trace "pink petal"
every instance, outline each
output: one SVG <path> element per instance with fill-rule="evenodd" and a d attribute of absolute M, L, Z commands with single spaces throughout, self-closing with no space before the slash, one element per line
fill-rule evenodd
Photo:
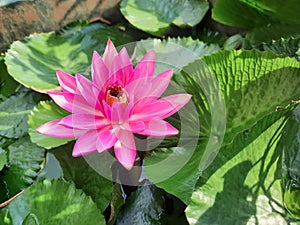
<path fill-rule="evenodd" d="M 134 122 L 129 122 L 129 128 L 132 133 L 136 133 L 141 132 L 145 129 L 145 125 L 143 121 L 132 121 Z"/>
<path fill-rule="evenodd" d="M 116 102 L 112 105 L 111 110 L 111 121 L 116 124 L 120 124 L 124 122 L 128 117 L 129 116 L 125 114 L 126 108 L 123 103 L 118 102 Z"/>
<path fill-rule="evenodd" d="M 62 108 L 70 112 L 74 111 L 73 110 L 73 101 L 69 102 L 71 101 L 66 100 L 66 96 L 69 99 L 74 97 L 74 94 L 61 92 L 47 92 L 48 95 L 52 98 L 54 102 Z"/>
<path fill-rule="evenodd" d="M 93 114 L 75 113 L 77 114 L 72 114 L 61 119 L 59 123 L 58 124 L 66 127 L 78 129 L 100 129 L 106 126 L 110 125 L 110 123 L 105 117 L 101 116 L 91 115 Z"/>
<path fill-rule="evenodd" d="M 144 99 L 145 98 L 154 97 L 159 98 L 169 85 L 172 75 L 173 71 L 172 70 L 168 70 L 161 73 L 152 79 L 147 78 L 143 78 L 132 81 L 130 84 L 126 86 L 126 90 L 128 90 L 129 95 L 131 95 L 135 96 L 135 101 L 140 101 Z"/>
<path fill-rule="evenodd" d="M 112 110 L 110 106 L 103 100 L 102 103 L 103 107 L 103 111 L 106 118 L 111 121 L 112 119 L 112 115 L 111 117 L 112 113 Z"/>
<path fill-rule="evenodd" d="M 104 85 L 107 81 L 109 77 L 109 71 L 107 67 L 102 59 L 99 54 L 95 51 L 94 52 L 92 62 L 91 72 L 93 81 L 99 90 L 104 88 Z"/>
<path fill-rule="evenodd" d="M 133 70 L 131 61 L 125 48 L 124 47 L 114 59 L 109 69 L 110 78 L 109 76 L 110 83 L 116 84 L 120 84 L 123 86 L 125 86 L 128 82 L 133 73 Z"/>
<path fill-rule="evenodd" d="M 133 109 L 132 115 L 130 118 L 131 121 L 146 120 L 150 120 L 159 118 L 162 119 L 166 118 L 170 116 L 178 111 L 190 100 L 191 96 L 192 95 L 186 94 L 178 94 L 174 95 L 171 95 L 148 104 L 147 105 L 143 104 L 141 108 L 138 102 Z"/>
<path fill-rule="evenodd" d="M 176 135 L 178 134 L 178 130 L 171 125 L 167 122 L 159 119 L 155 119 L 147 122 L 145 122 L 145 129 L 141 132 L 136 132 L 139 134 L 147 136 L 151 136 L 162 137 Z"/>
<path fill-rule="evenodd" d="M 118 54 L 116 50 L 114 45 L 110 39 L 108 39 L 107 45 L 105 51 L 103 55 L 103 60 L 107 68 L 110 68 L 112 62 L 115 56 Z"/>
<path fill-rule="evenodd" d="M 71 75 L 64 72 L 60 70 L 56 70 L 56 74 L 61 87 L 65 92 L 75 93 L 76 91 L 76 82 L 74 76 Z"/>
<path fill-rule="evenodd" d="M 96 151 L 96 142 L 98 137 L 97 135 L 97 131 L 93 130 L 91 130 L 87 132 L 79 137 L 74 146 L 72 154 L 73 157 L 76 157 L 92 153 L 92 152 Z"/>
<path fill-rule="evenodd" d="M 120 130 L 119 134 L 118 135 L 119 140 L 115 143 L 114 148 L 115 155 L 118 160 L 125 168 L 129 170 L 133 167 L 136 155 L 136 148 L 133 135 L 131 132 L 123 130 Z"/>
<path fill-rule="evenodd" d="M 114 146 L 114 145 L 118 139 L 116 135 L 114 134 L 112 130 L 105 130 L 103 131 L 99 131 L 98 134 L 98 138 L 96 143 L 97 151 L 101 153 L 102 152 L 109 149 Z"/>
<path fill-rule="evenodd" d="M 133 79 L 139 79 L 145 77 L 150 77 L 153 75 L 155 68 L 155 51 L 153 50 L 151 51 L 149 51 L 140 61 L 135 68 L 133 76 Z"/>
<path fill-rule="evenodd" d="M 63 138 L 76 138 L 86 132 L 87 131 L 82 130 L 72 129 L 58 124 L 60 121 L 60 119 L 56 120 L 54 120 L 46 123 L 37 128 L 36 131 L 42 134 L 54 137 Z"/>
<path fill-rule="evenodd" d="M 169 84 L 173 74 L 173 70 L 167 70 L 157 75 L 151 82 L 151 87 L 149 91 L 149 96 L 152 96 L 159 97 L 164 93 L 167 88 Z"/>
<path fill-rule="evenodd" d="M 75 76 L 78 89 L 78 91 L 83 97 L 89 105 L 91 107 L 95 109 L 98 101 L 97 96 L 96 97 L 93 88 L 94 88 L 94 84 L 89 80 L 85 77 L 79 74 L 75 74 L 77 75 Z"/>

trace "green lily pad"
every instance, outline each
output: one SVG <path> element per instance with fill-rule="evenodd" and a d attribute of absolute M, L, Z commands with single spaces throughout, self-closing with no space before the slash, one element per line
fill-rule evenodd
<path fill-rule="evenodd" d="M 76 29 L 72 26 L 69 32 L 67 28 L 62 32 L 57 33 L 53 32 L 40 34 L 33 34 L 21 41 L 17 41 L 12 44 L 5 57 L 5 61 L 9 74 L 20 83 L 27 87 L 44 93 L 50 90 L 54 90 L 58 89 L 58 81 L 55 73 L 56 69 L 60 69 L 71 74 L 79 73 L 87 75 L 89 74 L 92 55 L 94 50 L 101 53 L 104 51 L 108 38 L 112 40 L 116 46 L 134 41 L 140 36 L 133 32 L 122 31 L 117 27 L 110 27 L 100 23 L 93 23 L 85 26 L 79 25 L 80 29 Z"/>
<path fill-rule="evenodd" d="M 50 151 L 55 155 L 62 169 L 64 179 L 74 182 L 76 188 L 82 189 L 85 194 L 92 197 L 93 201 L 97 204 L 98 208 L 102 211 L 106 209 L 110 202 L 111 196 L 113 190 L 113 186 L 112 181 L 105 178 L 90 166 L 84 157 L 72 157 L 72 152 L 74 143 L 69 143 L 69 144 L 61 146 Z M 97 156 L 100 153 L 96 152 L 87 156 L 97 160 Z M 105 163 L 100 161 L 97 163 Z"/>
<path fill-rule="evenodd" d="M 55 225 L 59 224 L 63 225 L 78 224 L 89 224 L 102 225 L 106 224 L 103 216 L 93 201 L 80 190 L 76 189 L 73 184 L 67 183 L 61 180 L 51 180 L 45 179 L 38 182 L 30 187 L 25 193 L 9 204 L 8 209 L 9 213 L 12 217 L 12 225 L 27 224 L 25 225 L 34 224 L 44 224 Z"/>
<path fill-rule="evenodd" d="M 44 149 L 37 146 L 31 142 L 28 136 L 26 136 L 19 139 L 13 143 L 8 146 L 6 150 L 7 152 L 7 166 L 1 171 L 0 178 L 0 203 L 1 203 L 11 198 L 32 184 L 35 180 L 42 168 L 45 158 L 45 153 Z"/>
<path fill-rule="evenodd" d="M 4 137 L 11 138 L 18 138 L 24 135 L 28 130 L 27 121 L 29 112 L 36 104 L 40 100 L 45 97 L 41 95 L 28 90 L 23 89 L 19 91 L 16 95 L 11 96 L 0 103 L 0 135 Z"/>
<path fill-rule="evenodd" d="M 52 101 L 41 101 L 30 113 L 28 121 L 28 131 L 32 142 L 47 149 L 48 149 L 62 145 L 74 140 L 75 139 L 65 138 L 57 138 L 41 134 L 36 131 L 37 128 L 42 125 L 50 121 L 62 118 L 70 114 L 70 113 L 61 108 Z"/>
<path fill-rule="evenodd" d="M 282 203 L 282 192 L 280 182 L 280 158 L 281 152 L 276 148 L 284 123 L 284 119 L 280 119 L 267 129 L 265 129 L 265 123 L 270 123 L 273 119 L 269 116 L 248 131 L 240 134 L 232 143 L 222 148 L 217 156 L 216 160 L 212 164 L 203 174 L 199 181 L 198 186 L 191 197 L 191 201 L 186 211 L 187 218 L 190 224 L 234 224 L 238 223 L 251 224 L 272 224 L 274 220 L 278 224 L 290 224 Z"/>
<path fill-rule="evenodd" d="M 202 19 L 208 10 L 209 6 L 207 1 L 203 0 L 198 1 L 194 0 L 189 1 L 185 0 L 176 1 L 172 0 L 151 0 L 147 1 L 137 0 L 125 0 L 121 2 L 121 11 L 123 15 L 127 18 L 129 22 L 139 29 L 155 35 L 160 35 L 172 24 L 179 26 L 193 26 L 199 23 Z"/>
<path fill-rule="evenodd" d="M 195 106 L 194 110 L 184 110 L 180 119 L 170 119 L 177 124 L 181 122 L 181 128 L 180 132 L 183 145 L 171 145 L 163 149 L 156 149 L 155 154 L 151 157 L 146 158 L 145 165 L 145 172 L 149 179 L 159 187 L 176 196 L 187 204 L 194 189 L 194 186 L 202 172 L 213 162 L 221 146 L 229 144 L 237 138 L 240 133 L 250 129 L 261 120 L 269 116 L 275 117 L 274 123 L 294 107 L 287 107 L 294 99 L 300 99 L 299 87 L 300 83 L 300 65 L 295 59 L 282 55 L 277 55 L 269 51 L 265 52 L 238 50 L 240 51 L 222 51 L 212 55 L 203 57 L 203 61 L 198 60 L 184 67 L 181 73 L 174 75 L 173 80 L 193 96 L 192 100 Z M 183 134 L 182 126 L 190 127 L 187 133 L 195 135 L 189 139 Z M 197 116 L 201 127 L 195 128 L 195 123 Z M 190 145 L 193 140 L 200 141 L 195 145 Z M 277 110 L 279 105 L 286 110 Z M 172 177 L 165 175 L 174 173 Z M 183 161 L 184 157 L 188 161 Z M 206 67 L 208 66 L 211 72 Z"/>

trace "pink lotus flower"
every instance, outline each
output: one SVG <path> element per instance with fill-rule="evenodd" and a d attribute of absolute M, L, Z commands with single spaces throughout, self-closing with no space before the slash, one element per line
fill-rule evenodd
<path fill-rule="evenodd" d="M 72 155 L 75 157 L 91 153 L 97 150 L 100 153 L 114 147 L 115 156 L 122 165 L 129 170 L 133 167 L 136 155 L 136 147 L 133 134 L 137 134 L 148 136 L 164 137 L 178 134 L 178 130 L 163 120 L 178 111 L 190 100 L 191 96 L 187 94 L 178 94 L 160 98 L 161 94 L 165 91 L 169 84 L 172 74 L 172 70 L 167 70 L 153 77 L 155 66 L 155 52 L 151 51 L 144 56 L 134 69 L 125 47 L 118 54 L 112 42 L 109 39 L 102 59 L 96 51 L 93 55 L 91 69 L 92 81 L 79 74 L 72 76 L 60 70 L 56 71 L 62 92 L 49 92 L 50 97 L 61 107 L 72 113 L 61 119 L 51 121 L 37 128 L 37 131 L 43 134 L 61 138 L 77 138 Z"/>

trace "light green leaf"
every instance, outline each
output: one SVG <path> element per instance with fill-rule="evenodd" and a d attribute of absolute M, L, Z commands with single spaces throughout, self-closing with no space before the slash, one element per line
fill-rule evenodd
<path fill-rule="evenodd" d="M 28 135 L 19 139 L 13 143 L 8 146 L 6 150 L 7 152 L 8 166 L 4 168 L 1 172 L 0 177 L 0 203 L 4 202 L 26 188 L 33 183 L 41 169 L 42 169 L 45 158 L 45 153 L 43 149 L 30 142 Z"/>
<path fill-rule="evenodd" d="M 93 200 L 101 211 L 105 210 L 109 204 L 113 187 L 112 182 L 109 180 L 103 177 L 95 170 L 88 163 L 83 157 L 72 157 L 72 152 L 74 143 L 69 143 L 69 144 L 62 146 L 52 150 L 51 151 L 57 159 L 63 171 L 63 175 L 66 180 L 74 182 L 76 187 L 82 189 L 86 195 L 91 196 Z M 86 156 L 98 160 L 97 155 L 101 155 L 97 152 Z M 99 160 L 98 164 L 105 163 Z"/>
<path fill-rule="evenodd" d="M 80 190 L 75 189 L 74 185 L 65 182 L 61 180 L 49 180 L 45 179 L 38 182 L 30 187 L 25 193 L 9 204 L 8 208 L 12 219 L 13 225 L 18 225 L 22 224 L 26 225 L 33 224 L 40 224 L 55 225 L 59 224 L 63 225 L 78 224 L 87 224 L 104 225 L 105 221 L 103 216 L 97 208 L 96 204 Z"/>
<path fill-rule="evenodd" d="M 172 68 L 175 72 L 181 69 L 189 63 L 197 59 L 216 52 L 220 50 L 220 47 L 216 44 L 207 44 L 203 42 L 198 40 L 194 40 L 190 37 L 185 38 L 169 38 L 165 40 L 156 39 L 152 39 L 142 40 L 137 42 L 134 56 L 134 61 L 139 61 L 145 54 L 151 50 L 155 50 L 156 54 L 156 68 L 155 73 L 157 74 L 168 69 Z"/>
<path fill-rule="evenodd" d="M 209 7 L 208 2 L 204 0 L 193 0 L 189 1 L 185 0 L 151 0 L 147 1 L 137 0 L 123 0 L 121 3 L 121 11 L 123 15 L 127 18 L 129 22 L 139 29 L 155 35 L 160 35 L 172 24 L 179 26 L 193 26 L 199 23 L 202 19 L 206 13 Z"/>
<path fill-rule="evenodd" d="M 62 118 L 70 114 L 70 113 L 61 108 L 52 101 L 41 101 L 30 113 L 28 121 L 28 128 L 30 137 L 32 142 L 37 144 L 47 149 L 48 149 L 62 145 L 67 143 L 74 139 L 62 138 L 57 138 L 41 134 L 36 131 L 37 128 L 47 122 L 58 119 Z"/>
<path fill-rule="evenodd" d="M 265 129 L 264 123 L 270 123 L 270 115 L 263 122 L 258 124 L 245 133 L 241 133 L 238 137 L 234 139 L 233 143 L 222 148 L 213 163 L 204 173 L 199 181 L 199 185 L 192 195 L 190 204 L 186 210 L 187 217 L 190 224 L 199 224 L 203 225 L 210 224 L 259 224 L 273 224 L 275 220 L 277 224 L 289 224 L 282 202 L 282 194 L 280 182 L 280 167 L 279 167 L 281 151 L 276 150 L 276 145 L 279 139 L 284 122 L 283 119 L 279 120 L 266 130 Z"/>
<path fill-rule="evenodd" d="M 191 63 L 183 69 L 180 74 L 175 74 L 173 79 L 179 86 L 184 88 L 192 97 L 195 108 L 191 110 L 183 108 L 180 118 L 171 118 L 170 123 L 181 126 L 179 141 L 181 137 L 183 143 L 174 148 L 174 141 L 165 149 L 157 149 L 152 157 L 146 158 L 145 165 L 145 173 L 157 186 L 176 196 L 187 204 L 195 184 L 202 171 L 206 169 L 214 159 L 221 145 L 229 144 L 236 138 L 238 134 L 251 128 L 259 121 L 273 114 L 275 118 L 273 123 L 294 108 L 289 106 L 284 110 L 276 111 L 278 106 L 286 106 L 293 100 L 300 99 L 300 65 L 295 59 L 269 52 L 264 52 L 240 50 L 238 51 L 222 51 Z M 183 134 L 184 130 L 191 135 L 190 139 Z M 197 116 L 200 127 L 195 127 Z M 200 142 L 195 145 L 190 144 L 195 140 Z M 171 170 L 175 174 L 171 177 L 164 174 L 171 174 Z M 165 180 L 157 178 L 165 176 Z M 182 159 L 188 159 L 187 163 Z"/>
<path fill-rule="evenodd" d="M 6 151 L 4 151 L 0 146 L 0 171 L 1 171 L 7 162 L 7 160 Z"/>
<path fill-rule="evenodd" d="M 23 89 L 19 91 L 17 95 L 12 96 L 6 99 L 0 103 L 0 135 L 5 137 L 12 138 L 18 138 L 22 136 L 26 133 L 28 128 L 27 123 L 28 115 L 31 109 L 35 106 L 37 102 L 43 98 L 41 95 L 28 90 Z"/>
<path fill-rule="evenodd" d="M 137 191 L 133 192 L 128 199 L 125 204 L 117 219 L 117 224 L 121 225 L 136 224 L 143 224 L 160 225 L 161 214 L 164 212 L 162 207 L 164 202 L 162 196 L 162 191 L 158 189 L 153 185 L 146 185 L 138 187 Z"/>
<path fill-rule="evenodd" d="M 109 27 L 100 23 L 95 23 L 82 27 L 79 29 L 72 28 L 70 32 L 65 31 L 58 34 L 53 32 L 41 34 L 33 34 L 21 41 L 17 41 L 12 44 L 5 57 L 5 61 L 9 74 L 17 81 L 25 86 L 40 92 L 57 89 L 58 83 L 55 70 L 60 69 L 71 74 L 80 73 L 85 75 L 89 74 L 92 55 L 94 50 L 102 53 L 106 45 L 108 38 L 112 40 L 116 46 L 133 41 L 139 37 L 135 32 L 130 33 L 126 31 L 122 31 L 116 27 Z"/>
<path fill-rule="evenodd" d="M 269 51 L 264 52 L 239 50 L 240 51 L 224 51 L 214 55 L 206 57 L 203 60 L 208 66 L 216 74 L 220 87 L 224 94 L 226 103 L 227 111 L 226 137 L 225 138 L 226 143 L 230 142 L 236 134 L 253 126 L 259 120 L 275 111 L 280 106 L 285 107 L 294 100 L 300 99 L 300 92 L 298 87 L 300 86 L 300 65 L 295 59 L 282 55 L 277 55 Z"/>

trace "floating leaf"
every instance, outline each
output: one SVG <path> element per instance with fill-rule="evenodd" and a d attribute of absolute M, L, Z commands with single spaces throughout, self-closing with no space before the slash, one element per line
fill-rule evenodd
<path fill-rule="evenodd" d="M 92 197 L 92 198 L 97 205 L 100 210 L 103 211 L 106 209 L 109 204 L 113 187 L 112 186 L 112 182 L 102 176 L 93 168 L 88 164 L 84 157 L 72 157 L 73 143 L 68 144 L 52 150 L 51 151 L 57 159 L 63 171 L 63 175 L 66 180 L 74 182 L 76 187 L 82 189 L 84 193 Z M 93 159 L 98 160 L 97 156 L 100 153 L 96 152 L 87 156 Z M 99 164 L 105 163 L 100 160 L 96 162 Z"/>
<path fill-rule="evenodd" d="M 31 112 L 29 116 L 28 123 L 29 129 L 28 127 L 30 137 L 32 142 L 38 144 L 38 145 L 48 149 L 51 148 L 59 146 L 67 143 L 74 139 L 64 138 L 57 138 L 49 136 L 44 135 L 37 132 L 36 129 L 37 128 L 43 124 L 50 121 L 62 118 L 70 114 L 70 113 L 66 111 L 58 106 L 52 101 L 41 101 Z"/>
<path fill-rule="evenodd" d="M 125 0 L 121 2 L 121 11 L 123 15 L 127 18 L 129 22 L 139 29 L 155 35 L 160 35 L 172 24 L 179 26 L 193 26 L 199 23 L 202 19 L 206 13 L 209 7 L 208 2 L 204 0 L 193 0 L 189 1 L 185 0 L 151 0 L 146 2 L 141 0 Z"/>
<path fill-rule="evenodd" d="M 26 133 L 28 128 L 27 123 L 28 115 L 31 109 L 35 106 L 37 102 L 43 98 L 43 96 L 34 92 L 26 90 L 18 91 L 18 94 L 10 97 L 6 99 L 0 103 L 0 135 L 5 137 L 12 138 L 18 138 L 22 136 Z"/>
<path fill-rule="evenodd" d="M 19 139 L 13 143 L 8 146 L 6 150 L 7 152 L 7 166 L 1 171 L 0 176 L 0 203 L 4 202 L 26 188 L 33 183 L 41 169 L 42 169 L 42 165 L 45 159 L 45 153 L 43 149 L 30 142 L 28 135 Z"/>
<path fill-rule="evenodd" d="M 249 5 L 245 2 L 241 0 L 218 0 L 214 5 L 212 11 L 212 18 L 217 21 L 224 24 L 232 26 L 241 28 L 248 29 L 265 25 L 269 23 L 273 20 L 274 22 L 274 18 L 270 17 L 266 12 L 262 12 L 253 7 Z"/>
<path fill-rule="evenodd" d="M 277 40 L 272 40 L 271 42 L 263 43 L 259 45 L 249 46 L 244 46 L 247 48 L 255 48 L 263 51 L 270 50 L 277 54 L 285 54 L 291 57 L 296 57 L 297 55 L 297 53 L 296 53 L 300 48 L 300 37 L 298 38 L 292 38 L 284 39 L 286 38 L 281 38 Z"/>
<path fill-rule="evenodd" d="M 78 224 L 87 224 L 104 225 L 105 221 L 103 216 L 97 208 L 96 204 L 80 190 L 75 189 L 74 185 L 65 182 L 61 180 L 52 180 L 45 179 L 38 182 L 30 187 L 26 192 L 10 203 L 8 207 L 10 216 L 12 214 L 12 225 L 27 224 L 44 224 L 55 225 L 59 224 L 63 225 Z"/>
<path fill-rule="evenodd" d="M 244 44 L 252 46 L 259 45 L 259 44 L 271 42 L 273 40 L 278 40 L 281 38 L 285 38 L 287 39 L 292 37 L 296 38 L 300 38 L 300 25 L 290 24 L 277 24 L 273 25 L 270 25 L 256 28 L 249 32 L 247 34 L 245 38 L 246 43 Z"/>
<path fill-rule="evenodd" d="M 17 41 L 12 44 L 5 57 L 5 61 L 9 74 L 17 81 L 25 86 L 40 92 L 44 92 L 58 88 L 58 81 L 55 72 L 56 69 L 60 69 L 71 74 L 80 73 L 85 74 L 89 74 L 92 55 L 94 50 L 101 52 L 104 50 L 108 37 L 114 42 L 116 46 L 136 40 L 139 36 L 134 32 L 129 33 L 121 30 L 116 27 L 109 27 L 100 23 L 94 23 L 83 27 L 79 25 L 80 29 L 76 30 L 73 26 L 72 32 L 65 31 L 58 34 L 53 32 L 41 34 L 33 34 L 21 41 Z"/>
<path fill-rule="evenodd" d="M 265 123 L 270 123 L 270 117 L 266 117 L 264 123 L 260 123 L 253 127 L 248 132 L 242 133 L 235 138 L 232 144 L 226 146 L 221 149 L 216 159 L 209 168 L 205 171 L 200 179 L 199 186 L 193 193 L 190 204 L 186 210 L 187 217 L 190 224 L 199 224 L 203 225 L 210 224 L 234 224 L 238 223 L 251 224 L 272 224 L 275 220 L 277 224 L 290 224 L 286 217 L 282 203 L 282 194 L 280 182 L 280 167 L 277 166 L 280 161 L 281 151 L 276 151 L 276 145 L 280 137 L 283 123 L 283 119 L 279 120 L 266 130 L 264 124 Z"/>
<path fill-rule="evenodd" d="M 145 169 L 146 175 L 159 187 L 181 199 L 184 203 L 188 203 L 195 184 L 202 171 L 212 163 L 221 145 L 229 144 L 236 138 L 238 134 L 251 128 L 259 121 L 271 115 L 275 117 L 273 123 L 294 107 L 288 107 L 284 110 L 276 111 L 278 106 L 286 106 L 292 101 L 300 98 L 299 86 L 300 82 L 300 65 L 295 59 L 269 52 L 264 52 L 240 50 L 238 51 L 222 51 L 212 55 L 204 57 L 202 61 L 198 60 L 183 68 L 182 73 L 174 75 L 173 80 L 191 94 L 195 106 L 194 110 L 187 110 L 183 108 L 183 116 L 178 119 L 181 124 L 181 131 L 182 144 L 175 148 L 157 149 L 152 157 L 146 158 Z M 195 123 L 197 116 L 201 126 L 196 128 Z M 184 135 L 183 131 L 193 135 L 190 139 Z M 192 146 L 192 142 L 199 138 L 199 143 Z M 207 65 L 211 71 L 207 70 Z M 182 126 L 191 128 L 183 128 Z"/>
<path fill-rule="evenodd" d="M 220 50 L 220 47 L 216 44 L 207 44 L 203 42 L 198 40 L 194 40 L 190 37 L 186 38 L 169 38 L 165 40 L 156 39 L 152 39 L 142 40 L 137 42 L 134 56 L 134 60 L 138 61 L 148 52 L 151 50 L 155 50 L 156 54 L 156 68 L 155 73 L 157 74 L 171 68 L 175 71 L 177 71 L 181 69 L 189 63 L 197 59 L 216 52 Z"/>

